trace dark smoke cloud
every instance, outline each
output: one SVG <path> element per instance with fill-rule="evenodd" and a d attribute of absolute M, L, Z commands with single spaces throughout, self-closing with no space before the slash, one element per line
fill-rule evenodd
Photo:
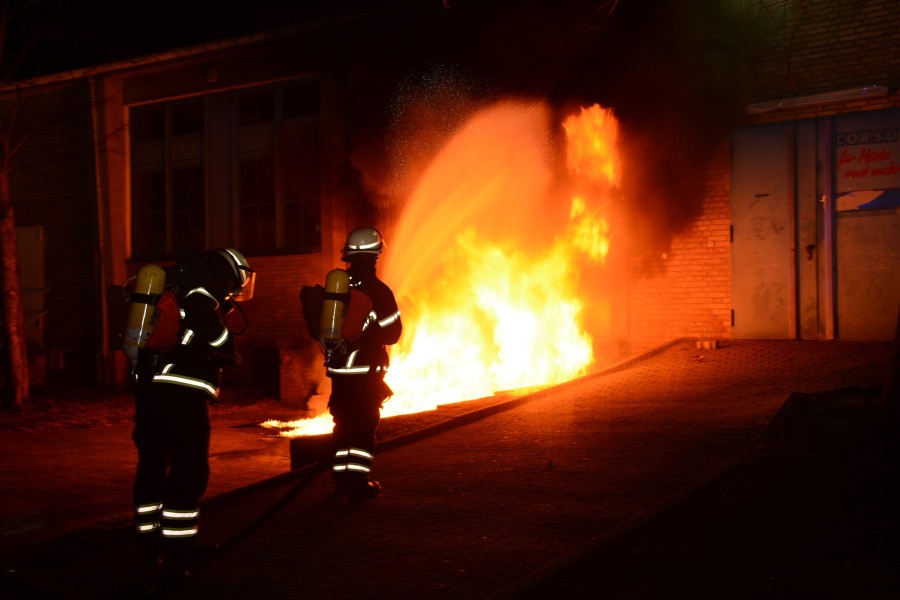
<path fill-rule="evenodd" d="M 633 254 L 652 256 L 669 247 L 672 237 L 690 224 L 700 213 L 704 168 L 712 153 L 720 149 L 740 117 L 742 102 L 738 95 L 739 85 L 734 30 L 725 17 L 715 13 L 713 3 L 708 3 L 702 12 L 693 10 L 694 2 L 658 3 L 633 3 L 623 6 L 623 18 L 629 26 L 621 29 L 632 33 L 625 40 L 620 32 L 614 45 L 621 48 L 621 61 L 608 65 L 607 80 L 614 84 L 606 94 L 623 124 L 623 139 L 628 168 L 623 186 L 634 239 Z"/>
<path fill-rule="evenodd" d="M 728 14 L 726 3 L 685 0 L 622 0 L 615 2 L 483 1 L 492 7 L 481 34 L 483 66 L 505 88 L 546 97 L 557 104 L 563 114 L 594 103 L 612 108 L 623 125 L 622 140 L 628 166 L 623 183 L 623 200 L 630 236 L 636 239 L 632 252 L 644 251 L 651 256 L 668 247 L 673 236 L 690 224 L 702 210 L 700 192 L 705 165 L 712 153 L 719 150 L 740 116 L 737 14 Z"/>
<path fill-rule="evenodd" d="M 700 214 L 704 167 L 712 152 L 721 148 L 741 114 L 737 59 L 737 15 L 729 15 L 719 3 L 684 0 L 621 0 L 617 2 L 489 2 L 502 18 L 482 31 L 485 66 L 507 88 L 543 96 L 556 103 L 563 115 L 594 103 L 612 108 L 622 124 L 622 144 L 627 160 L 622 188 L 625 218 L 632 241 L 631 255 L 656 256 Z"/>
<path fill-rule="evenodd" d="M 736 25 L 718 4 L 693 0 L 620 0 L 616 2 L 590 2 L 583 0 L 449 0 L 415 17 L 409 33 L 419 45 L 414 55 L 406 56 L 405 75 L 396 79 L 379 131 L 369 130 L 366 144 L 357 143 L 356 166 L 367 173 L 364 184 L 377 203 L 387 207 L 402 199 L 415 180 L 416 173 L 459 123 L 478 106 L 502 96 L 533 96 L 557 105 L 561 118 L 595 102 L 613 109 L 622 124 L 622 138 L 627 164 L 622 186 L 624 218 L 633 239 L 632 254 L 656 256 L 701 212 L 700 188 L 704 166 L 713 150 L 720 148 L 740 114 L 739 82 L 735 56 Z M 415 62 L 419 56 L 431 63 Z"/>

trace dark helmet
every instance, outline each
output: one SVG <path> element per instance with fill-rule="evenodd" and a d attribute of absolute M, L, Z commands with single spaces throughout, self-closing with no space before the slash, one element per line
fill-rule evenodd
<path fill-rule="evenodd" d="M 372 227 L 361 227 L 351 231 L 342 250 L 342 259 L 346 262 L 352 262 L 354 257 L 369 256 L 375 258 L 383 252 L 384 242 L 381 233 L 376 229 Z"/>
<path fill-rule="evenodd" d="M 201 285 L 219 301 L 244 301 L 252 298 L 255 285 L 255 273 L 250 267 L 242 253 L 231 248 L 199 252 L 187 260 L 179 263 L 170 268 L 167 283 L 186 289 Z"/>
<path fill-rule="evenodd" d="M 230 276 L 232 283 L 230 286 L 226 286 L 230 292 L 225 298 L 236 301 L 246 301 L 252 299 L 255 286 L 255 279 L 256 273 L 249 266 L 248 262 L 241 252 L 232 248 L 226 248 L 212 251 L 217 255 L 227 264 L 229 271 L 225 272 Z"/>

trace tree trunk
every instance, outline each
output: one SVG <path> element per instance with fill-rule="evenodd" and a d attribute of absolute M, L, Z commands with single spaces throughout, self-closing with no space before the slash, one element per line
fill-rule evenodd
<path fill-rule="evenodd" d="M 10 195 L 8 164 L 0 160 L 0 261 L 0 284 L 2 284 L 2 316 L 4 367 L 6 377 L 0 407 L 7 409 L 20 409 L 30 401 L 30 392 L 27 350 L 25 340 L 25 332 L 14 213 Z"/>

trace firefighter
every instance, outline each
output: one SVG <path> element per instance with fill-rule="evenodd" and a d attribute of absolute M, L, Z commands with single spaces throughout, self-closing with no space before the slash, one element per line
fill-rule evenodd
<path fill-rule="evenodd" d="M 210 426 L 207 404 L 217 401 L 222 367 L 238 365 L 239 357 L 235 352 L 232 333 L 225 324 L 225 317 L 234 307 L 234 302 L 251 299 L 256 277 L 242 254 L 234 249 L 219 249 L 199 253 L 166 269 L 166 290 L 173 294 L 176 326 L 170 342 L 154 342 L 154 332 L 150 334 L 146 347 L 139 350 L 135 374 L 135 409 L 133 439 L 137 449 L 138 460 L 133 489 L 136 528 L 139 542 L 149 560 L 167 572 L 187 575 L 198 555 L 199 502 L 208 485 Z M 162 329 L 166 314 L 160 314 L 156 329 Z"/>
<path fill-rule="evenodd" d="M 384 242 L 379 231 L 371 226 L 351 230 L 342 251 L 342 260 L 347 263 L 353 302 L 348 311 L 353 314 L 360 298 L 369 310 L 358 332 L 349 332 L 344 328 L 345 342 L 339 351 L 332 353 L 326 363 L 326 373 L 333 383 L 328 407 L 334 422 L 332 438 L 333 451 L 332 471 L 337 491 L 349 494 L 350 500 L 361 500 L 377 496 L 383 490 L 380 483 L 370 479 L 376 440 L 375 433 L 380 420 L 382 404 L 392 393 L 384 380 L 390 362 L 386 346 L 398 342 L 402 328 L 400 313 L 393 292 L 376 274 L 376 263 L 383 250 Z"/>

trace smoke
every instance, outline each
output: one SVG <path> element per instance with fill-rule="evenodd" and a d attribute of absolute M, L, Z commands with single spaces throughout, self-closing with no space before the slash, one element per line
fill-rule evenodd
<path fill-rule="evenodd" d="M 705 168 L 710 157 L 719 150 L 742 115 L 738 38 L 740 13 L 737 8 L 687 0 L 623 0 L 611 3 L 573 0 L 565 3 L 516 1 L 491 2 L 498 22 L 486 28 L 481 37 L 486 68 L 507 90 L 526 92 L 550 100 L 565 114 L 595 103 L 612 108 L 622 125 L 621 145 L 627 166 L 622 180 L 623 218 L 632 239 L 631 256 L 655 258 L 701 214 Z"/>
<path fill-rule="evenodd" d="M 673 237 L 690 225 L 701 212 L 705 169 L 711 156 L 721 149 L 741 115 L 739 72 L 736 59 L 735 28 L 727 16 L 711 6 L 697 7 L 697 2 L 622 3 L 619 27 L 606 43 L 620 49 L 618 61 L 608 63 L 606 80 L 612 85 L 602 92 L 623 123 L 622 149 L 625 153 L 627 167 L 622 186 L 626 202 L 626 218 L 632 239 L 632 257 L 651 259 L 670 246 Z"/>
<path fill-rule="evenodd" d="M 383 124 L 362 129 L 353 142 L 352 161 L 370 203 L 379 209 L 388 223 L 396 220 L 422 174 L 452 134 L 476 111 L 502 97 L 526 97 L 549 102 L 558 111 L 557 123 L 581 107 L 596 103 L 612 109 L 622 125 L 621 146 L 627 166 L 623 175 L 621 216 L 629 231 L 632 256 L 657 257 L 702 211 L 703 172 L 712 153 L 722 147 L 738 118 L 742 107 L 736 54 L 737 24 L 724 8 L 691 1 L 652 0 L 608 2 L 553 2 L 501 0 L 456 0 L 447 4 L 434 27 L 434 40 L 445 45 L 428 56 L 443 58 L 425 66 L 411 67 L 392 89 Z"/>

